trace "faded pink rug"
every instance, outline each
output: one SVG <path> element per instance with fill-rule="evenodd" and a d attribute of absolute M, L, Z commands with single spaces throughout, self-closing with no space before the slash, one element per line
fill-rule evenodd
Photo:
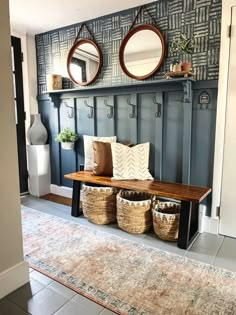
<path fill-rule="evenodd" d="M 178 315 L 186 314 L 195 315 L 223 315 L 236 314 L 236 274 L 231 272 L 150 247 L 123 239 L 104 232 L 97 231 L 85 226 L 34 210 L 24 207 L 22 211 L 25 259 L 36 269 L 64 284 L 79 293 L 119 314 L 142 315 L 167 315 L 171 314 Z"/>

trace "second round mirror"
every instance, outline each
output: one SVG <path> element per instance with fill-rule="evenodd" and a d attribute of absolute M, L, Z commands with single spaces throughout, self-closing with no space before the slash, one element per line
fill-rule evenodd
<path fill-rule="evenodd" d="M 161 65 L 163 61 L 165 53 L 165 48 L 164 39 L 162 35 L 158 29 L 151 25 L 141 25 L 131 30 L 126 36 L 122 42 L 120 49 L 119 55 L 120 63 L 123 71 L 130 77 L 136 79 L 144 79 L 149 77 L 156 72 Z"/>

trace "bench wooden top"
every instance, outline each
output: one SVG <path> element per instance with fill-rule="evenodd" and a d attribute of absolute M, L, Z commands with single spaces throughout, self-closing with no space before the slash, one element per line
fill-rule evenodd
<path fill-rule="evenodd" d="M 165 182 L 157 180 L 152 181 L 148 180 L 143 181 L 139 180 L 112 180 L 111 177 L 99 176 L 95 176 L 89 171 L 81 171 L 79 172 L 73 173 L 65 175 L 64 177 L 75 181 L 87 182 L 101 185 L 127 189 L 139 191 L 161 196 L 180 200 L 196 202 L 199 203 L 211 192 L 211 188 L 188 185 L 176 183 L 169 182 Z"/>

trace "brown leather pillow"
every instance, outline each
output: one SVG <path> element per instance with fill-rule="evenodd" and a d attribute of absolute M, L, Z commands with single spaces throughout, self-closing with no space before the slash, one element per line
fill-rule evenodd
<path fill-rule="evenodd" d="M 112 158 L 111 143 L 98 141 L 93 141 L 94 159 L 94 164 L 93 173 L 94 175 L 109 176 L 113 176 L 113 167 Z M 129 147 L 132 146 L 132 143 L 128 141 L 121 143 Z"/>
<path fill-rule="evenodd" d="M 94 158 L 94 165 L 93 174 L 95 175 L 112 176 L 113 174 L 112 154 L 111 149 L 111 144 L 106 142 L 94 141 L 93 140 Z"/>

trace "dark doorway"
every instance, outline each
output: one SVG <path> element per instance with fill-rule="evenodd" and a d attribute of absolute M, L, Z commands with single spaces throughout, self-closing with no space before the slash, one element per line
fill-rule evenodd
<path fill-rule="evenodd" d="M 23 87 L 22 64 L 23 58 L 21 48 L 21 39 L 11 36 L 12 62 L 13 79 L 14 87 L 14 95 L 16 123 L 17 136 L 18 154 L 19 173 L 20 191 L 21 194 L 28 192 L 28 177 L 27 166 L 26 151 L 25 128 L 25 115 L 24 106 Z"/>

